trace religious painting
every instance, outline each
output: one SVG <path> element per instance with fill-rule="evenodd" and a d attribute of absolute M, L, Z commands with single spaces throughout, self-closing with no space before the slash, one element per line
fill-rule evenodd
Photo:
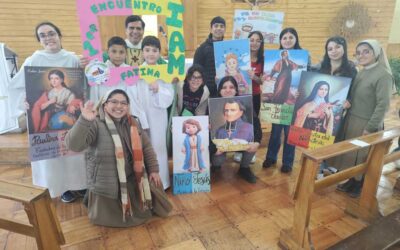
<path fill-rule="evenodd" d="M 30 148 L 30 157 L 32 161 L 54 158 L 74 154 L 65 148 L 64 141 L 65 133 L 74 125 L 80 114 L 80 105 L 83 103 L 85 94 L 84 89 L 84 85 L 85 77 L 82 69 L 76 68 L 30 67 L 28 66 L 24 68 L 25 72 L 26 86 L 26 97 L 28 128 Z"/>
<path fill-rule="evenodd" d="M 217 84 L 225 76 L 233 76 L 238 84 L 239 91 L 239 95 L 252 94 L 252 83 L 250 78 L 248 72 L 251 68 L 250 55 L 250 44 L 248 39 L 241 39 L 239 40 L 235 40 L 215 42 L 213 43 L 216 72 Z"/>
<path fill-rule="evenodd" d="M 209 147 L 209 132 L 208 128 L 209 124 L 208 116 L 183 116 L 181 117 L 173 117 L 172 123 L 174 137 L 173 138 L 173 194 L 177 194 L 203 192 L 210 192 L 210 177 L 209 154 L 208 145 Z"/>
<path fill-rule="evenodd" d="M 211 128 L 211 134 L 212 142 L 216 145 L 217 149 L 223 152 L 247 150 L 249 143 L 254 141 L 253 114 L 252 96 L 250 94 L 245 96 L 240 96 L 220 98 L 213 98 L 209 99 L 209 112 Z"/>
<path fill-rule="evenodd" d="M 272 123 L 279 124 L 290 125 L 292 118 L 293 110 L 296 99 L 301 72 L 307 70 L 308 58 L 308 51 L 304 50 L 266 50 L 264 56 L 265 56 L 264 69 L 261 100 L 261 105 L 260 118 L 265 121 Z"/>
<path fill-rule="evenodd" d="M 335 76 L 325 74 L 309 72 L 303 72 L 301 78 L 298 90 L 299 95 L 295 104 L 291 127 L 289 133 L 288 143 L 306 148 L 313 149 L 323 146 L 333 144 L 338 131 L 341 125 L 343 114 L 343 105 L 347 98 L 351 82 L 351 78 Z"/>

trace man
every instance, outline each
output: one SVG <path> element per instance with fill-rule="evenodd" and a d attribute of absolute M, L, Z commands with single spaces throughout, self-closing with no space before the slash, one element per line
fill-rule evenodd
<path fill-rule="evenodd" d="M 223 112 L 224 114 L 225 124 L 217 130 L 215 135 L 216 139 L 240 139 L 244 140 L 248 142 L 252 142 L 254 140 L 253 125 L 249 123 L 242 120 L 243 114 L 246 110 L 245 106 L 238 100 L 231 99 L 227 101 L 224 106 Z"/>
<path fill-rule="evenodd" d="M 143 58 L 142 54 L 141 45 L 144 33 L 145 25 L 144 21 L 142 20 L 140 16 L 135 15 L 131 15 L 126 18 L 125 23 L 125 29 L 126 37 L 125 41 L 128 47 L 127 52 L 126 63 L 132 66 L 140 66 L 143 62 Z"/>
<path fill-rule="evenodd" d="M 217 97 L 217 88 L 215 80 L 216 75 L 214 53 L 213 42 L 218 41 L 222 41 L 224 37 L 226 27 L 225 26 L 225 21 L 222 17 L 218 16 L 212 19 L 210 25 L 210 33 L 207 39 L 200 46 L 196 51 L 194 57 L 193 64 L 200 64 L 204 69 L 205 83 L 208 88 L 210 92 L 211 97 Z"/>

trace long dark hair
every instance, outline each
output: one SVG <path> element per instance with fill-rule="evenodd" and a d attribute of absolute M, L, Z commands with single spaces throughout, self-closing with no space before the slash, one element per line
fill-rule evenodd
<path fill-rule="evenodd" d="M 249 33 L 248 37 L 250 40 L 250 37 L 254 34 L 258 35 L 261 41 L 260 47 L 257 53 L 257 59 L 256 63 L 259 64 L 261 63 L 262 65 L 264 62 L 264 39 L 262 33 L 259 31 L 253 31 Z"/>
<path fill-rule="evenodd" d="M 63 72 L 57 69 L 53 69 L 55 70 L 51 70 L 48 74 L 48 80 L 50 80 L 50 76 L 53 75 L 57 75 L 61 80 L 62 78 L 62 82 L 61 85 L 66 88 L 69 88 L 66 85 L 64 79 L 65 81 L 65 77 Z"/>
<path fill-rule="evenodd" d="M 290 27 L 289 27 L 282 30 L 279 36 L 280 48 L 280 49 L 284 49 L 281 43 L 281 40 L 283 36 L 287 33 L 290 33 L 294 35 L 296 39 L 296 41 L 294 47 L 291 49 L 302 49 L 299 43 L 299 39 L 297 31 L 294 28 Z"/>
<path fill-rule="evenodd" d="M 347 48 L 347 43 L 345 39 L 343 37 L 339 36 L 333 36 L 335 37 L 331 37 L 326 41 L 325 48 L 325 54 L 323 60 L 321 64 L 321 68 L 319 71 L 320 73 L 331 74 L 331 61 L 328 55 L 328 43 L 333 42 L 342 46 L 344 51 L 341 64 L 339 68 L 334 72 L 333 71 L 333 75 L 337 72 L 342 72 L 341 76 L 352 77 L 353 77 L 352 68 L 353 68 L 350 63 L 348 59 Z"/>
<path fill-rule="evenodd" d="M 202 66 L 198 64 L 193 64 L 188 70 L 186 76 L 184 80 L 184 87 L 189 87 L 189 82 L 193 75 L 196 71 L 200 73 L 201 77 L 203 78 L 203 82 L 200 88 L 203 88 L 205 83 L 204 80 L 204 70 Z"/>
<path fill-rule="evenodd" d="M 239 91 L 238 86 L 236 79 L 232 76 L 225 76 L 220 80 L 220 84 L 219 82 L 217 93 L 218 91 L 218 97 L 222 97 L 220 93 L 222 89 L 224 84 L 229 81 L 234 85 L 236 92 L 235 96 L 237 96 L 239 95 Z"/>
<path fill-rule="evenodd" d="M 42 26 L 47 25 L 53 28 L 61 39 L 62 35 L 60 29 L 54 24 L 50 22 L 45 21 L 47 22 L 42 22 L 38 24 L 35 28 L 35 35 L 37 39 L 38 42 L 40 42 L 40 38 L 38 34 L 38 29 Z"/>

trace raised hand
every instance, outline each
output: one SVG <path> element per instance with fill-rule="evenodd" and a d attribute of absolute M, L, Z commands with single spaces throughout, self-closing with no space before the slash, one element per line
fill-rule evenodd
<path fill-rule="evenodd" d="M 94 106 L 95 106 L 93 101 L 87 101 L 83 107 L 82 103 L 80 103 L 80 106 L 81 114 L 86 120 L 91 121 L 95 120 L 96 116 L 97 116 L 97 112 Z"/>

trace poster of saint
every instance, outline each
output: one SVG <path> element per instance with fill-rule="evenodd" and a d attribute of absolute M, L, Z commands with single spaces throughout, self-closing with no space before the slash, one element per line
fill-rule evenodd
<path fill-rule="evenodd" d="M 42 67 L 25 67 L 25 79 L 30 79 L 26 81 L 26 93 L 28 129 L 30 148 L 30 157 L 31 161 L 35 161 L 60 157 L 75 154 L 64 147 L 64 137 L 68 130 L 74 125 L 80 114 L 80 104 L 83 103 L 85 94 L 84 89 L 84 83 L 85 79 L 83 70 L 78 68 Z"/>
<path fill-rule="evenodd" d="M 284 13 L 282 12 L 261 11 L 257 10 L 240 10 L 236 9 L 234 14 L 233 39 L 247 39 L 250 32 L 255 31 L 260 31 L 263 35 L 265 44 L 279 44 L 279 35 L 282 29 L 284 18 Z"/>
<path fill-rule="evenodd" d="M 335 76 L 311 72 L 303 72 L 301 78 L 298 90 L 299 94 L 295 105 L 292 122 L 289 133 L 288 143 L 305 148 L 314 149 L 323 146 L 333 144 L 336 135 L 341 125 L 343 110 L 343 105 L 346 100 L 350 88 L 351 78 Z"/>
<path fill-rule="evenodd" d="M 247 150 L 248 144 L 254 141 L 253 116 L 253 109 L 252 98 L 251 94 L 246 96 L 240 96 L 220 98 L 209 98 L 209 112 L 211 128 L 211 134 L 212 142 L 216 145 L 217 149 L 223 152 L 234 151 L 240 151 Z"/>
<path fill-rule="evenodd" d="M 308 51 L 304 50 L 266 50 L 264 54 L 265 58 L 264 66 L 264 70 L 261 100 L 261 107 L 260 116 L 262 120 L 271 123 L 287 125 L 291 125 L 293 110 L 297 95 L 301 72 L 307 70 L 308 60 L 309 60 Z"/>
<path fill-rule="evenodd" d="M 225 76 L 233 76 L 238 83 L 239 91 L 239 95 L 252 94 L 252 83 L 250 78 L 248 72 L 251 68 L 250 55 L 250 44 L 248 39 L 241 39 L 239 40 L 235 40 L 215 42 L 213 43 L 216 72 L 217 84 Z"/>
<path fill-rule="evenodd" d="M 173 194 L 178 194 L 202 192 L 210 192 L 210 175 L 209 152 L 208 148 L 209 144 L 209 121 L 208 116 L 183 116 L 181 117 L 173 117 L 172 124 L 174 137 L 173 138 Z"/>

